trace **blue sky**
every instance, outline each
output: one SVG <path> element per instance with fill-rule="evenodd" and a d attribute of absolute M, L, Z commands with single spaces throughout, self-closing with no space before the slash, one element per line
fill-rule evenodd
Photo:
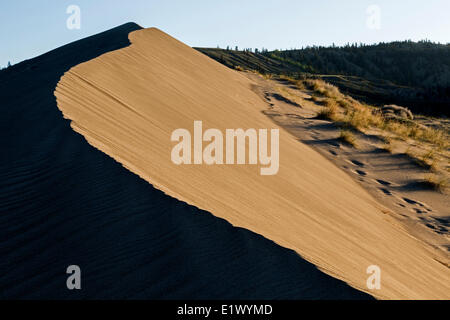
<path fill-rule="evenodd" d="M 297 48 L 309 45 L 342 45 L 348 42 L 376 43 L 382 41 L 429 39 L 433 41 L 444 43 L 450 42 L 450 0 L 444 0 L 306 0 L 229 0 L 225 1 L 211 0 L 73 0 L 43 0 L 37 1 L 21 0 L 3 2 L 0 14 L 0 37 L 1 41 L 0 66 L 5 66 L 9 60 L 14 64 L 23 60 L 34 57 L 62 45 L 131 21 L 135 22 L 144 27 L 157 27 L 191 46 L 216 47 L 232 46 L 275 49 Z M 81 30 L 70 30 L 65 26 L 69 15 L 65 11 L 69 5 L 78 5 L 81 10 Z M 367 12 L 367 8 L 375 4 L 380 10 L 379 29 L 369 28 L 366 21 L 371 17 Z"/>

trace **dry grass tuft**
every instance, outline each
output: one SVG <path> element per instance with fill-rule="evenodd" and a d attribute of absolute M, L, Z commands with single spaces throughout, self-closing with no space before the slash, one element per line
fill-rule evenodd
<path fill-rule="evenodd" d="M 337 87 L 334 86 L 322 80 L 314 79 L 303 80 L 303 84 L 308 88 L 316 93 L 329 98 L 338 98 L 342 95 Z"/>
<path fill-rule="evenodd" d="M 356 148 L 358 147 L 356 138 L 353 132 L 352 131 L 343 129 L 340 133 L 339 139 L 344 142 Z"/>
<path fill-rule="evenodd" d="M 316 118 L 321 119 L 335 121 L 339 120 L 338 119 L 339 109 L 337 105 L 334 101 L 335 100 L 327 100 L 324 107 L 319 111 Z"/>
<path fill-rule="evenodd" d="M 379 127 L 383 125 L 384 119 L 379 115 L 373 113 L 371 109 L 363 106 L 359 106 L 349 110 L 348 109 L 342 121 L 346 126 L 353 128 L 360 131 L 367 128 L 372 127 Z"/>

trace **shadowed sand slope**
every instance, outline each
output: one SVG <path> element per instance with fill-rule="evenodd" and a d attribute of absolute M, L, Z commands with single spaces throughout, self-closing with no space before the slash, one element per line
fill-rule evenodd
<path fill-rule="evenodd" d="M 266 104 L 251 90 L 252 82 L 240 74 L 223 66 L 156 29 L 147 29 L 130 33 L 131 46 L 102 56 L 73 68 L 62 77 L 55 92 L 59 107 L 74 129 L 81 134 L 93 145 L 109 155 L 165 193 L 227 220 L 234 225 L 248 229 L 264 236 L 287 248 L 294 250 L 329 274 L 344 280 L 356 288 L 366 291 L 367 266 L 378 265 L 382 271 L 382 289 L 371 293 L 380 298 L 450 298 L 450 270 L 436 260 L 423 244 L 410 236 L 396 224 L 370 196 L 348 176 L 320 155 L 285 132 L 280 130 L 280 171 L 275 176 L 260 176 L 258 166 L 192 165 L 177 166 L 171 162 L 171 133 L 177 128 L 186 128 L 193 132 L 193 120 L 202 120 L 204 129 L 217 128 L 223 132 L 228 128 L 276 128 L 275 124 L 262 114 Z"/>
<path fill-rule="evenodd" d="M 142 28 L 135 24 L 126 24 L 109 31 L 68 45 L 0 72 L 0 136 L 2 151 L 0 158 L 0 299 L 20 298 L 59 299 L 92 298 L 113 299 L 147 298 L 160 299 L 321 299 L 366 299 L 370 297 L 323 273 L 295 253 L 247 230 L 231 226 L 228 222 L 166 195 L 87 143 L 83 137 L 72 130 L 57 108 L 54 90 L 61 76 L 72 67 L 106 53 L 129 45 L 128 33 Z M 73 264 L 80 265 L 82 272 L 82 291 L 69 291 L 66 287 L 66 268 Z"/>

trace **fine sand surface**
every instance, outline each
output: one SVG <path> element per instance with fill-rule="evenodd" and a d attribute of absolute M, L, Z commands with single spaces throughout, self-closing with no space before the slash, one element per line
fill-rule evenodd
<path fill-rule="evenodd" d="M 409 235 L 396 220 L 359 185 L 344 172 L 308 146 L 298 141 L 284 130 L 280 130 L 280 170 L 276 176 L 260 176 L 258 166 L 214 165 L 177 166 L 169 160 L 173 144 L 169 138 L 175 129 L 186 128 L 193 132 L 193 120 L 202 120 L 204 128 L 217 128 L 223 132 L 228 128 L 278 128 L 263 112 L 267 107 L 266 103 L 251 90 L 253 82 L 243 75 L 225 67 L 156 29 L 147 29 L 130 33 L 131 45 L 74 67 L 62 77 L 55 91 L 59 107 L 74 129 L 85 137 L 89 143 L 106 153 L 165 193 L 227 220 L 235 226 L 246 228 L 295 251 L 327 273 L 345 281 L 357 289 L 368 292 L 378 298 L 433 298 L 444 299 L 450 297 L 450 269 L 436 260 L 435 253 L 424 243 Z M 366 268 L 371 265 L 380 266 L 382 273 L 382 290 L 369 291 L 366 286 Z"/>
<path fill-rule="evenodd" d="M 75 42 L 21 63 L 0 72 L 0 138 L 2 149 L 0 162 L 0 299 L 370 299 L 371 297 L 324 273 L 292 251 L 248 230 L 234 227 L 226 221 L 166 195 L 122 166 L 104 153 L 89 145 L 83 137 L 72 130 L 69 121 L 63 119 L 57 107 L 54 91 L 60 78 L 72 67 L 106 53 L 129 45 L 128 33 L 141 29 L 137 24 L 129 23 L 100 34 Z M 66 286 L 66 267 L 74 264 L 80 266 L 82 290 L 69 291 Z"/>

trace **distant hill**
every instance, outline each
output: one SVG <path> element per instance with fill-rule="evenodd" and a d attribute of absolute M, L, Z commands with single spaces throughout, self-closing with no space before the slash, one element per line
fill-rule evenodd
<path fill-rule="evenodd" d="M 323 78 L 327 81 L 336 85 L 343 91 L 374 104 L 395 103 L 405 105 L 420 113 L 450 116 L 450 45 L 437 44 L 426 41 L 417 42 L 405 41 L 403 42 L 381 43 L 377 45 L 348 45 L 344 47 L 310 47 L 296 50 L 253 52 L 213 49 L 197 49 L 229 67 L 240 66 L 247 69 L 255 70 L 262 73 L 285 74 L 297 77 L 307 75 Z"/>

